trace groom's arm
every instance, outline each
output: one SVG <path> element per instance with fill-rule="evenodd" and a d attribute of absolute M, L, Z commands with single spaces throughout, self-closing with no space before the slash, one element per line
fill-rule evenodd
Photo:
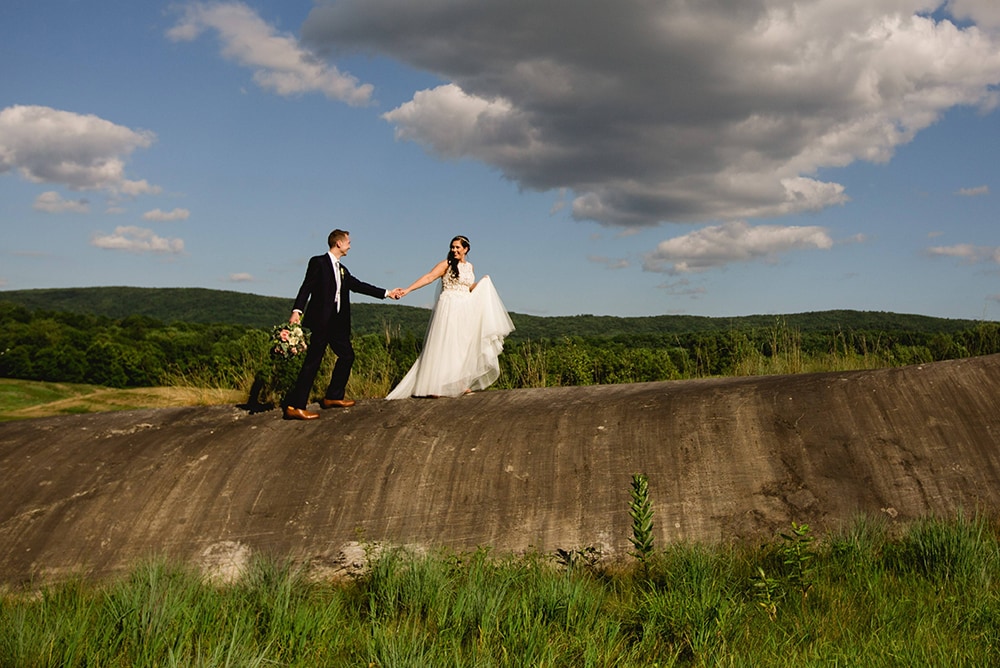
<path fill-rule="evenodd" d="M 304 279 L 296 296 L 293 307 L 293 319 L 296 315 L 300 316 L 304 311 L 311 294 L 315 291 L 315 287 L 319 279 L 320 267 L 316 257 L 312 257 L 309 261 Z M 299 321 L 294 318 L 293 323 Z"/>
<path fill-rule="evenodd" d="M 390 296 L 390 292 L 386 289 L 372 285 L 355 278 L 352 274 L 347 273 L 348 287 L 351 291 L 373 297 L 379 299 L 384 299 Z"/>

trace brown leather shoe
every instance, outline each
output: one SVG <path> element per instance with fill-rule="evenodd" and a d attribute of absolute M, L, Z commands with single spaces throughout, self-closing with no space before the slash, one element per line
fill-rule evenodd
<path fill-rule="evenodd" d="M 302 420 L 318 419 L 319 415 L 320 414 L 291 406 L 287 406 L 284 410 L 284 419 L 293 420 L 291 419 Z"/>
<path fill-rule="evenodd" d="M 337 407 L 348 408 L 353 406 L 357 403 L 355 400 L 347 399 L 328 399 L 324 398 L 319 401 L 321 408 L 327 409 Z"/>

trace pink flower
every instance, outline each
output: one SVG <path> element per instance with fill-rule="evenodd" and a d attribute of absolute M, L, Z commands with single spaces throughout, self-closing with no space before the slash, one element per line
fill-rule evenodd
<path fill-rule="evenodd" d="M 281 340 L 286 342 L 290 339 L 290 334 L 289 330 L 286 329 L 282 329 L 280 335 Z"/>

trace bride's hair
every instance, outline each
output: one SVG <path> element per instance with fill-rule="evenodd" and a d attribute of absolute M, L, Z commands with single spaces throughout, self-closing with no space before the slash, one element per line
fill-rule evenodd
<path fill-rule="evenodd" d="M 458 263 L 458 259 L 449 248 L 447 259 L 451 273 L 454 278 L 458 278 L 459 274 Z M 453 238 L 450 243 L 449 246 L 456 241 L 459 241 L 466 250 L 467 254 L 471 247 L 468 238 L 459 234 Z"/>

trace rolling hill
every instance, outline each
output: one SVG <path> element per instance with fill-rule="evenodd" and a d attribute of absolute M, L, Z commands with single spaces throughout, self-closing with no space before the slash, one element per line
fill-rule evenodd
<path fill-rule="evenodd" d="M 833 310 L 783 315 L 758 315 L 731 317 L 711 317 L 684 315 L 666 315 L 635 317 L 584 315 L 547 317 L 510 313 L 517 328 L 511 340 L 557 338 L 568 336 L 595 337 L 634 336 L 726 331 L 732 329 L 767 329 L 779 324 L 805 332 L 864 331 L 907 331 L 927 333 L 953 333 L 975 326 L 977 321 L 875 311 Z M 106 287 L 58 288 L 0 291 L 0 302 L 10 302 L 34 311 L 82 313 L 118 319 L 138 314 L 166 322 L 222 323 L 268 328 L 287 319 L 292 300 L 240 292 L 197 288 L 148 288 L 113 286 Z M 382 303 L 360 302 L 351 306 L 355 333 L 380 333 L 387 330 L 423 336 L 429 317 L 429 310 L 392 302 Z"/>

